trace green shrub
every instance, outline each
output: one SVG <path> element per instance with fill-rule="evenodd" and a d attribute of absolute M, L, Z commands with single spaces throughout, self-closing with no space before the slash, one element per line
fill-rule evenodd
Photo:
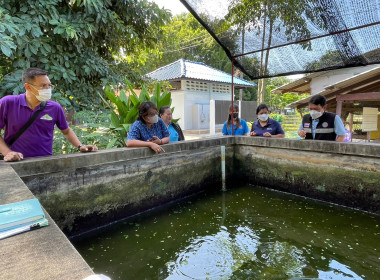
<path fill-rule="evenodd" d="M 270 113 L 270 118 L 275 120 L 281 123 L 283 119 L 283 116 L 279 114 L 275 113 Z"/>
<path fill-rule="evenodd" d="M 70 127 L 75 133 L 83 144 L 92 144 L 96 145 L 100 149 L 106 149 L 107 145 L 110 143 L 113 138 L 113 135 L 109 133 L 110 119 L 110 112 L 104 111 L 90 111 L 84 110 L 74 114 L 73 119 L 79 124 L 75 125 L 70 125 Z M 53 151 L 54 154 L 66 154 L 78 152 L 77 148 L 70 144 L 58 128 L 56 128 L 54 132 Z"/>
<path fill-rule="evenodd" d="M 126 146 L 126 137 L 131 126 L 137 118 L 140 104 L 145 101 L 150 101 L 156 104 L 158 110 L 163 106 L 171 106 L 171 94 L 165 87 L 161 87 L 161 83 L 156 83 L 151 96 L 149 94 L 144 84 L 138 97 L 128 79 L 126 80 L 127 88 L 119 88 L 119 97 L 115 93 L 115 89 L 110 86 L 106 87 L 105 93 L 111 102 L 111 104 L 100 96 L 111 110 L 111 123 L 109 129 L 109 131 L 113 136 L 112 140 L 108 143 L 107 148 L 122 147 Z M 128 98 L 126 92 L 130 93 Z"/>

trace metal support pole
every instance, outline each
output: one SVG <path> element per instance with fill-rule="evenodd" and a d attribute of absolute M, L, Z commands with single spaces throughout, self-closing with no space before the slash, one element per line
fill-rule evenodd
<path fill-rule="evenodd" d="M 215 100 L 210 100 L 210 135 L 215 135 L 216 133 L 215 114 L 215 109 L 216 111 L 215 104 Z"/>

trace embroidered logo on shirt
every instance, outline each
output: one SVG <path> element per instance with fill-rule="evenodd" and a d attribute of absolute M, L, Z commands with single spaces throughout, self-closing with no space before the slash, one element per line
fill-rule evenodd
<path fill-rule="evenodd" d="M 45 120 L 52 120 L 53 118 L 47 114 L 45 114 L 45 115 L 40 118 L 40 119 Z"/>
<path fill-rule="evenodd" d="M 327 122 L 323 122 L 322 125 L 322 127 L 326 128 L 327 126 L 328 128 L 328 123 Z"/>
<path fill-rule="evenodd" d="M 304 128 L 310 128 L 310 123 L 304 123 Z"/>

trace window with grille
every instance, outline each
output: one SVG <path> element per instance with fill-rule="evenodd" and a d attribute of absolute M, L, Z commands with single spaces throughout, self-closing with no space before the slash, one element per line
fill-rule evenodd
<path fill-rule="evenodd" d="M 185 83 L 185 89 L 189 91 L 195 91 L 204 92 L 208 92 L 208 83 L 206 82 L 192 81 L 186 80 Z"/>
<path fill-rule="evenodd" d="M 211 87 L 211 92 L 214 93 L 230 93 L 231 91 L 231 87 L 230 85 L 216 84 L 212 84 Z"/>

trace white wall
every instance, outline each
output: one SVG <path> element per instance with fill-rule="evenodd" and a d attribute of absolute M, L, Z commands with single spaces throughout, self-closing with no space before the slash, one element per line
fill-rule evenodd
<path fill-rule="evenodd" d="M 186 85 L 186 81 L 182 79 L 181 84 L 181 90 L 176 91 L 172 91 L 172 107 L 176 107 L 173 114 L 174 119 L 180 118 L 178 123 L 182 129 L 190 130 L 195 129 L 195 124 L 193 124 L 193 105 L 199 104 L 208 105 L 210 104 L 210 100 L 231 100 L 231 93 L 220 93 L 212 92 L 212 83 L 206 83 L 202 82 L 200 88 L 205 91 L 200 91 L 188 90 Z"/>
<path fill-rule="evenodd" d="M 185 123 L 184 125 L 185 129 L 195 129 L 193 122 L 193 105 L 200 104 L 209 105 L 211 99 L 216 100 L 230 100 L 230 96 L 227 94 L 210 94 L 203 92 L 189 92 L 185 91 L 184 106 L 184 113 Z"/>
<path fill-rule="evenodd" d="M 180 119 L 178 122 L 178 123 L 183 130 L 185 126 L 184 125 L 184 92 L 181 90 L 178 91 L 172 91 L 171 94 L 172 98 L 172 102 L 171 107 L 175 107 L 173 115 L 174 120 L 175 119 Z"/>
<path fill-rule="evenodd" d="M 311 82 L 310 81 L 311 95 L 317 94 L 322 91 L 325 90 L 325 87 L 329 86 L 346 79 L 351 77 L 357 75 L 374 68 L 379 66 L 377 65 L 368 65 L 366 66 L 341 69 L 333 70 L 329 71 L 322 75 L 314 78 L 313 78 Z"/>

